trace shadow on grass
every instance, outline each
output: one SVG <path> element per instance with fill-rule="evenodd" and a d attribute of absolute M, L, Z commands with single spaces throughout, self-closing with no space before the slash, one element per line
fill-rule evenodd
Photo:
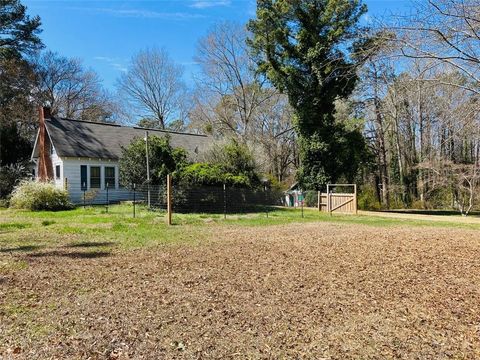
<path fill-rule="evenodd" d="M 67 248 L 84 248 L 99 247 L 103 247 L 112 246 L 116 244 L 113 242 L 90 242 L 86 241 L 84 242 L 74 243 L 67 245 L 64 246 Z"/>
<path fill-rule="evenodd" d="M 433 210 L 411 209 L 407 209 L 403 210 L 401 209 L 399 210 L 387 210 L 379 211 L 377 212 L 384 213 L 406 214 L 421 215 L 429 215 L 450 216 L 459 216 L 461 215 L 459 211 L 451 210 Z M 480 212 L 476 211 L 472 211 L 469 215 L 471 217 L 476 217 L 480 216 Z"/>
<path fill-rule="evenodd" d="M 28 252 L 37 250 L 46 247 L 43 245 L 23 245 L 25 246 L 21 246 L 9 248 L 0 249 L 0 253 L 14 252 L 18 251 L 19 252 Z"/>
<path fill-rule="evenodd" d="M 211 215 L 223 216 L 224 214 L 231 215 L 254 214 L 260 214 L 268 212 L 291 212 L 294 210 L 302 211 L 300 208 L 289 208 L 281 206 L 271 205 L 231 205 L 224 209 L 223 204 L 217 205 L 198 207 L 198 208 L 193 206 L 191 207 L 183 206 L 173 207 L 173 214 L 192 215 L 198 215 L 198 214 L 206 216 Z"/>
<path fill-rule="evenodd" d="M 0 234 L 12 232 L 23 229 L 31 227 L 31 224 L 27 223 L 4 223 L 0 224 Z"/>
<path fill-rule="evenodd" d="M 107 257 L 111 255 L 111 252 L 107 251 L 103 251 L 81 252 L 80 251 L 74 252 L 63 252 L 54 250 L 54 251 L 43 252 L 32 254 L 28 254 L 28 256 L 33 258 L 52 257 L 64 257 L 72 259 L 91 259 Z"/>

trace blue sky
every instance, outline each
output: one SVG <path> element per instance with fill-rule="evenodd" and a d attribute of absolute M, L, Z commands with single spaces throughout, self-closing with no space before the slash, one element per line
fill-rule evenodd
<path fill-rule="evenodd" d="M 48 49 L 58 52 L 65 56 L 81 58 L 86 66 L 97 71 L 107 88 L 114 89 L 115 79 L 127 68 L 129 60 L 133 54 L 146 47 L 164 47 L 176 62 L 185 66 L 185 79 L 188 83 L 197 69 L 193 59 L 195 53 L 197 40 L 216 22 L 224 20 L 231 20 L 243 23 L 255 15 L 255 0 L 185 0 L 117 1 L 113 0 L 95 1 L 69 1 L 23 0 L 29 14 L 41 16 L 43 32 L 41 36 Z M 409 0 L 364 0 L 369 8 L 369 16 L 388 16 L 389 13 L 408 10 Z"/>

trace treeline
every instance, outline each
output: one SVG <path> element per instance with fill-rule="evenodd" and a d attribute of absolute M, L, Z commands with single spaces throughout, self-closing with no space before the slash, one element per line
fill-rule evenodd
<path fill-rule="evenodd" d="M 365 120 L 366 126 L 365 135 L 374 161 L 363 180 L 370 185 L 378 200 L 378 206 L 385 208 L 414 207 L 421 208 L 455 208 L 467 215 L 479 198 L 480 173 L 479 169 L 480 111 L 479 105 L 480 85 L 480 6 L 477 1 L 461 0 L 448 1 L 430 0 L 417 6 L 415 17 L 392 19 L 377 23 L 376 36 L 380 46 L 359 73 L 361 78 L 359 86 L 349 100 Z"/>
<path fill-rule="evenodd" d="M 50 105 L 53 115 L 77 119 L 87 119 L 91 121 L 112 121 L 116 112 L 114 101 L 102 85 L 99 77 L 93 70 L 85 68 L 80 59 L 64 57 L 60 54 L 45 49 L 40 37 L 41 31 L 41 22 L 39 16 L 31 17 L 26 13 L 26 7 L 16 0 L 7 0 L 0 3 L 0 133 L 1 137 L 0 148 L 0 165 L 18 164 L 30 157 L 38 120 L 38 105 Z"/>
<path fill-rule="evenodd" d="M 256 17 L 245 24 L 222 22 L 216 24 L 198 41 L 195 61 L 200 66 L 192 87 L 185 85 L 183 66 L 175 63 L 164 49 L 152 48 L 142 50 L 133 56 L 127 70 L 118 77 L 115 96 L 104 90 L 98 77 L 93 71 L 84 68 L 78 59 L 69 59 L 42 49 L 40 37 L 40 19 L 26 16 L 24 7 L 17 1 L 3 2 L 1 14 L 10 14 L 1 23 L 1 121 L 22 140 L 9 145 L 2 139 L 2 165 L 18 162 L 31 146 L 37 104 L 50 105 L 56 115 L 95 121 L 122 121 L 147 127 L 207 133 L 220 143 L 227 143 L 232 139 L 249 148 L 255 161 L 255 172 L 287 184 L 298 181 L 304 189 L 322 189 L 328 182 L 357 182 L 361 190 L 360 204 L 366 208 L 428 207 L 454 207 L 467 214 L 475 205 L 480 177 L 479 165 L 480 27 L 480 6 L 476 0 L 431 0 L 415 4 L 410 16 L 392 15 L 385 19 L 366 20 L 366 6 L 357 0 L 306 0 L 302 1 L 258 0 Z M 21 24 L 24 32 L 12 31 Z M 128 105 L 128 113 L 119 104 Z"/>

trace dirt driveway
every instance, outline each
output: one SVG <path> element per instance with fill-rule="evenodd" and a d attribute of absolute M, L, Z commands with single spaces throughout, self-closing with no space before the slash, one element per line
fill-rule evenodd
<path fill-rule="evenodd" d="M 199 245 L 172 245 L 132 251 L 119 251 L 82 257 L 72 250 L 17 255 L 1 254 L 4 258 L 12 255 L 29 266 L 4 273 L 0 278 L 0 358 L 45 359 L 51 358 L 146 359 L 178 358 L 191 359 L 272 359 L 291 358 L 314 359 L 480 359 L 480 231 L 427 228 L 388 228 L 322 223 L 265 227 L 237 227 L 215 226 L 209 229 L 211 240 Z"/>

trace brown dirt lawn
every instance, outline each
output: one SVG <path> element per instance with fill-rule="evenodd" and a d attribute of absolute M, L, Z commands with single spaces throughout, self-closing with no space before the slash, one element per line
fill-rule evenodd
<path fill-rule="evenodd" d="M 4 261 L 16 261 L 17 266 L 0 274 L 0 358 L 29 359 L 67 358 L 114 359 L 230 359 L 276 359 L 291 358 L 316 359 L 480 359 L 480 232 L 472 230 L 418 227 L 379 228 L 360 225 L 310 223 L 263 227 L 240 227 L 213 226 L 209 228 L 211 240 L 197 245 L 188 244 L 163 246 L 132 251 L 118 250 L 86 256 L 73 249 L 28 254 L 0 253 Z"/>

